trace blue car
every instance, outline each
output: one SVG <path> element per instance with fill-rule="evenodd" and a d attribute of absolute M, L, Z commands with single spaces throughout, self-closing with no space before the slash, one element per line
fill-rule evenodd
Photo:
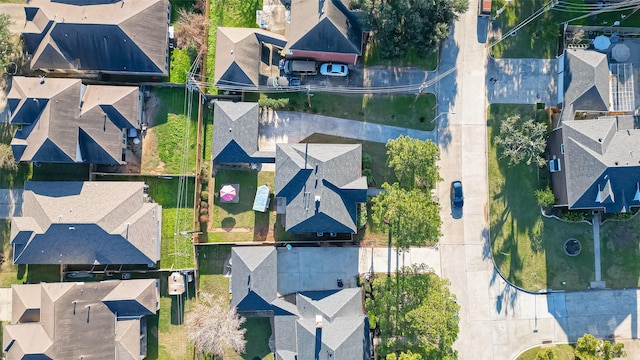
<path fill-rule="evenodd" d="M 460 180 L 452 181 L 450 194 L 451 198 L 451 204 L 452 208 L 462 208 L 464 204 L 464 200 L 462 183 Z"/>

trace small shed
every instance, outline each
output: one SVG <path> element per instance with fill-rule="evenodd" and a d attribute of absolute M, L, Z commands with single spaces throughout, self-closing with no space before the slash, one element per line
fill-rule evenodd
<path fill-rule="evenodd" d="M 185 279 L 184 275 L 179 272 L 173 272 L 168 278 L 168 291 L 169 295 L 182 295 L 185 291 Z"/>
<path fill-rule="evenodd" d="M 270 188 L 266 185 L 262 185 L 257 188 L 253 208 L 254 211 L 266 212 L 269 206 L 270 200 Z"/>

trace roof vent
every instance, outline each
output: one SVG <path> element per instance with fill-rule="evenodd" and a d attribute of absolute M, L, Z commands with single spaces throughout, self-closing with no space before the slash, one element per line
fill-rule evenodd
<path fill-rule="evenodd" d="M 321 329 L 323 326 L 323 320 L 322 315 L 316 315 L 316 326 L 314 326 L 318 329 Z"/>
<path fill-rule="evenodd" d="M 69 230 L 71 231 L 75 230 L 75 226 L 69 226 Z"/>
<path fill-rule="evenodd" d="M 600 138 L 598 138 L 598 142 L 602 142 L 602 139 Z"/>

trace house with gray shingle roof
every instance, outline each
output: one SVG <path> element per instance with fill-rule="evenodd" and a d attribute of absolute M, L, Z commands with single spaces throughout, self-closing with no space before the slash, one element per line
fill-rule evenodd
<path fill-rule="evenodd" d="M 15 161 L 36 162 L 89 163 L 96 164 L 120 165 L 126 163 L 123 155 L 127 145 L 123 142 L 129 130 L 139 128 L 141 121 L 141 95 L 138 87 L 124 86 L 85 85 L 78 79 L 17 77 L 13 77 L 11 88 L 8 95 L 8 104 L 10 115 L 10 123 L 21 125 L 15 134 L 11 144 Z"/>
<path fill-rule="evenodd" d="M 334 359 L 369 359 L 370 353 L 368 318 L 363 312 L 362 291 L 360 287 L 339 289 L 336 284 L 334 288 L 309 291 L 300 291 L 293 294 L 278 294 L 278 257 L 288 255 L 287 250 L 280 252 L 273 247 L 257 246 L 242 246 L 232 248 L 232 297 L 231 306 L 236 306 L 239 313 L 244 316 L 263 316 L 272 318 L 276 360 L 313 359 L 329 360 Z M 305 283 L 311 287 L 315 284 L 310 277 Z"/>
<path fill-rule="evenodd" d="M 37 70 L 70 73 L 104 73 L 155 76 L 167 76 L 169 71 L 169 58 L 168 35 L 170 15 L 170 8 L 168 0 L 98 0 L 87 2 L 79 2 L 75 0 L 31 0 L 25 8 L 26 22 L 22 33 L 26 50 L 30 58 L 28 63 L 31 70 Z"/>
<path fill-rule="evenodd" d="M 363 51 L 365 34 L 359 24 L 359 12 L 349 10 L 349 3 L 345 0 L 319 0 L 315 1 L 293 0 L 290 4 L 289 16 L 286 21 L 283 35 L 266 30 L 251 28 L 237 28 L 219 27 L 217 31 L 216 62 L 214 79 L 215 85 L 221 88 L 234 88 L 265 86 L 268 77 L 279 77 L 278 60 L 283 56 L 289 59 L 309 59 L 321 62 L 331 62 L 355 64 Z"/>
<path fill-rule="evenodd" d="M 609 100 L 616 97 L 616 89 L 611 88 L 610 83 L 617 75 L 611 74 L 606 55 L 592 50 L 567 50 L 565 54 L 563 75 L 563 95 L 562 112 L 554 122 L 554 128 L 548 144 L 552 189 L 556 198 L 556 206 L 564 206 L 573 209 L 601 210 L 607 212 L 627 212 L 632 207 L 640 206 L 640 130 L 637 117 L 628 112 L 620 111 Z M 615 79 L 633 82 L 633 77 L 625 79 Z"/>
<path fill-rule="evenodd" d="M 23 194 L 23 213 L 21 217 L 13 217 L 11 224 L 11 243 L 13 247 L 13 264 L 131 264 L 155 266 L 160 258 L 161 205 L 145 201 L 144 183 L 140 182 L 26 182 Z"/>
<path fill-rule="evenodd" d="M 276 154 L 275 196 L 280 210 L 284 207 L 286 231 L 305 233 L 357 233 L 357 203 L 366 202 L 367 179 L 361 175 L 362 144 L 276 144 Z"/>
<path fill-rule="evenodd" d="M 154 316 L 159 308 L 158 279 L 137 279 L 122 281 L 47 283 L 12 286 L 13 303 L 11 324 L 5 326 L 3 333 L 3 349 L 8 360 L 29 359 L 126 359 L 137 360 L 144 359 L 147 354 L 147 333 L 146 316 Z"/>
<path fill-rule="evenodd" d="M 271 151 L 259 151 L 258 147 L 259 113 L 259 103 L 239 102 L 215 101 L 214 106 L 213 162 L 218 163 L 273 163 L 275 160 L 275 152 Z"/>

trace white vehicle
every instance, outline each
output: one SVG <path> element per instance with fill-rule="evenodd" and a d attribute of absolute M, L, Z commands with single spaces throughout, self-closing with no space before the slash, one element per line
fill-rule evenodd
<path fill-rule="evenodd" d="M 343 77 L 348 75 L 348 66 L 345 64 L 338 64 L 326 63 L 321 65 L 320 69 L 320 73 L 323 75 L 330 76 L 341 76 Z"/>

